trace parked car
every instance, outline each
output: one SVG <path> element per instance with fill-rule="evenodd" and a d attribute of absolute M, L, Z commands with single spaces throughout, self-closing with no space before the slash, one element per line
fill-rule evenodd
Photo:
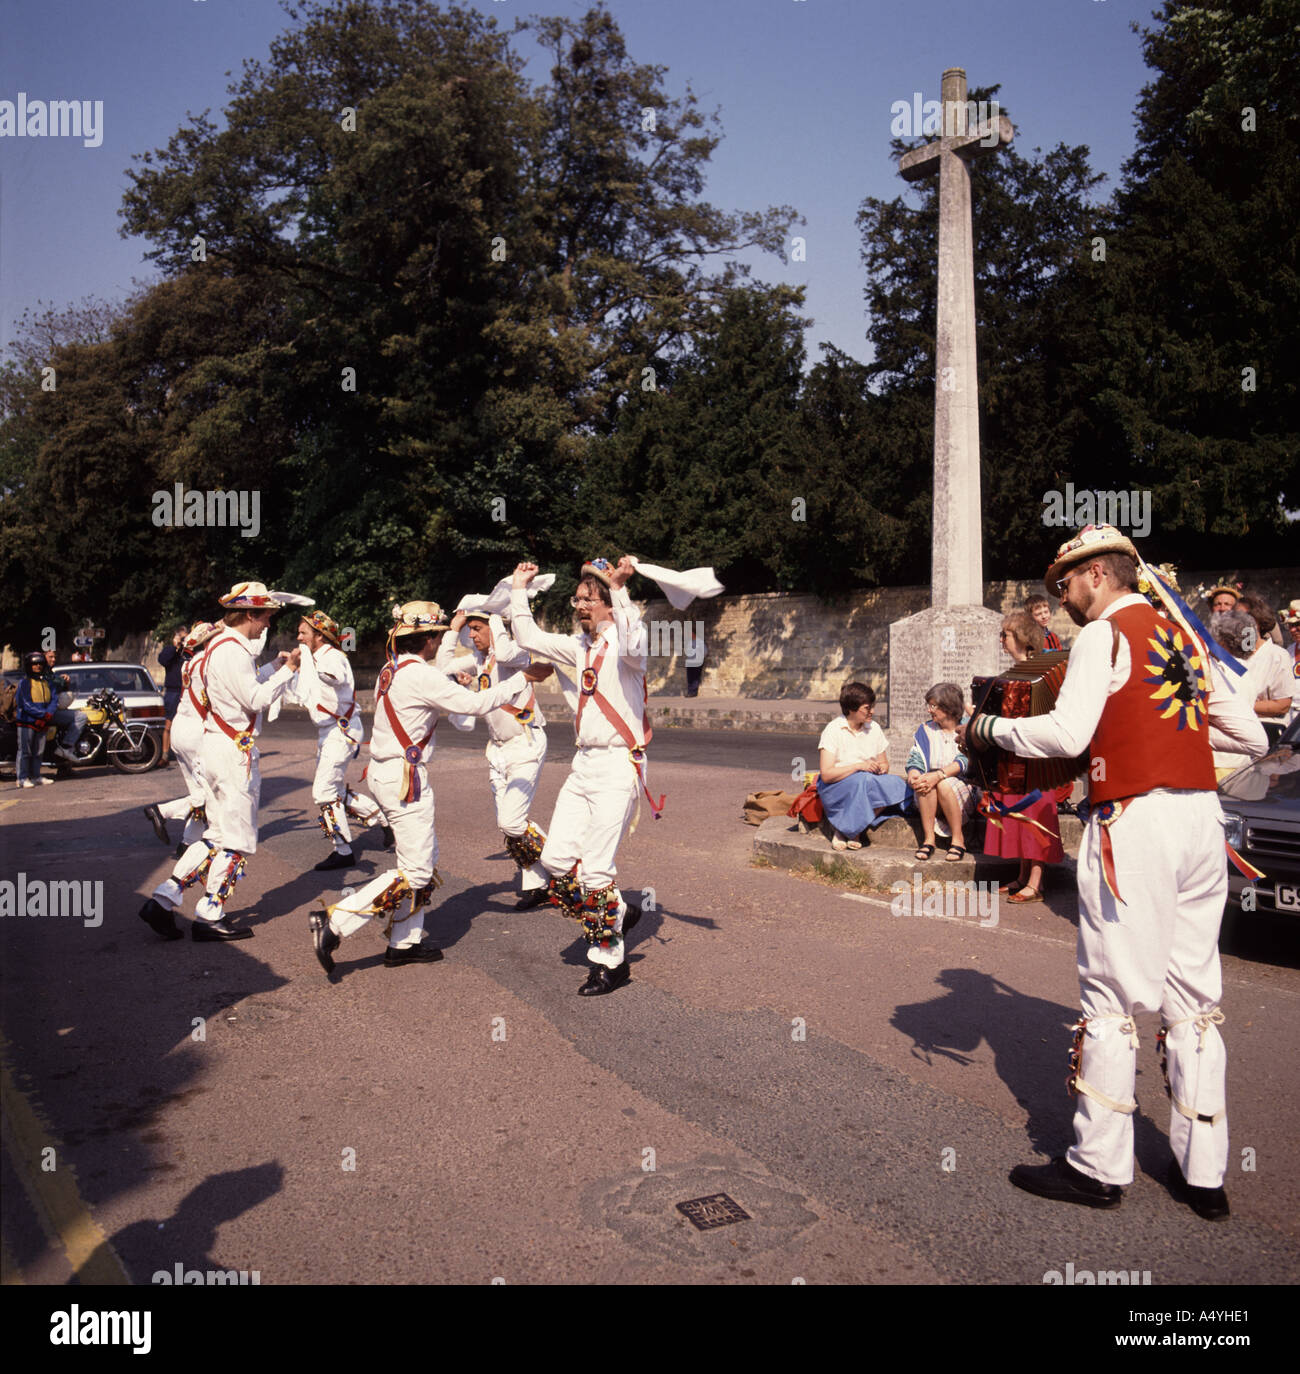
<path fill-rule="evenodd" d="M 1238 854 L 1265 875 L 1252 884 L 1229 863 L 1229 907 L 1245 912 L 1253 910 L 1300 919 L 1300 717 L 1287 727 L 1277 744 L 1261 758 L 1234 771 L 1219 786 L 1220 801 L 1227 821 L 1227 838 Z M 1254 887 L 1253 906 L 1242 906 L 1242 894 L 1249 887 Z"/>
<path fill-rule="evenodd" d="M 122 772 L 143 772 L 155 767 L 161 757 L 165 712 L 163 699 L 147 669 L 138 664 L 111 662 L 57 664 L 53 670 L 56 675 L 66 675 L 71 684 L 71 699 L 61 693 L 60 700 L 71 709 L 87 711 L 90 723 L 77 746 L 87 764 L 108 763 Z M 11 762 L 16 758 L 16 727 L 13 722 L 0 722 L 0 760 Z M 64 772 L 69 765 L 55 757 L 53 740 L 47 742 L 44 762 Z M 113 720 L 116 702 L 120 703 L 123 730 Z M 6 681 L 18 682 L 23 674 L 14 671 L 3 674 Z"/>

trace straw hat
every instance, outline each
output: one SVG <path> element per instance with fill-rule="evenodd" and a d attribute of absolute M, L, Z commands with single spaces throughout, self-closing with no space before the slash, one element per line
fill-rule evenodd
<path fill-rule="evenodd" d="M 1056 583 L 1068 568 L 1103 554 L 1124 553 L 1140 563 L 1140 554 L 1130 539 L 1111 525 L 1088 525 L 1058 548 L 1055 559 L 1044 575 L 1044 582 L 1050 596 L 1059 599 L 1060 593 Z"/>

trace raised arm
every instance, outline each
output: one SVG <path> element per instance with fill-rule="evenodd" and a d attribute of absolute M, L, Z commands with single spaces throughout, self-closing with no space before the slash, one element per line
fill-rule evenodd
<path fill-rule="evenodd" d="M 577 669 L 580 655 L 579 645 L 575 637 L 542 631 L 535 622 L 524 587 L 515 587 L 511 594 L 512 633 L 516 644 L 534 656 L 559 666 Z"/>

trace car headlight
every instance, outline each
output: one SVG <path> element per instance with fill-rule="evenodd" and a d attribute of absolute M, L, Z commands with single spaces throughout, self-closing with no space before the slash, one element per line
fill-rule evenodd
<path fill-rule="evenodd" d="M 1225 812 L 1225 835 L 1227 842 L 1239 851 L 1244 847 L 1244 832 L 1243 817 L 1231 812 Z"/>

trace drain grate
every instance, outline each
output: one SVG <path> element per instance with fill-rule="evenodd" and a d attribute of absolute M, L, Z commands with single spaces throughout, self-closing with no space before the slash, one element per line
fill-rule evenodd
<path fill-rule="evenodd" d="M 708 1230 L 752 1219 L 727 1193 L 718 1193 L 677 1203 L 676 1207 L 699 1231 Z"/>

